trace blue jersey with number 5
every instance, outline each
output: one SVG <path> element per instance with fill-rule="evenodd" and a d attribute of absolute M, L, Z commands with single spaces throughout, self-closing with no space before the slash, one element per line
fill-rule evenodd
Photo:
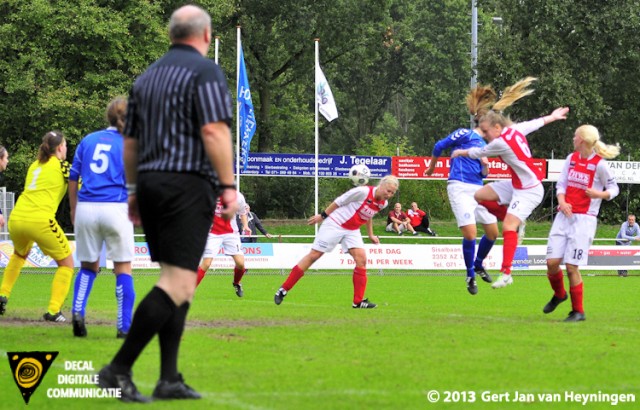
<path fill-rule="evenodd" d="M 78 194 L 78 201 L 85 202 L 127 202 L 127 195 L 125 183 L 125 175 L 123 159 L 123 137 L 113 126 L 109 128 L 89 134 L 77 146 L 70 173 L 69 179 L 77 182 L 81 176 L 82 182 Z"/>

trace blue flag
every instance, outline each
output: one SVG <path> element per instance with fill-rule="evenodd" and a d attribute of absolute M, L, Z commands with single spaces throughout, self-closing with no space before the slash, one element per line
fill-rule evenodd
<path fill-rule="evenodd" d="M 242 171 L 246 171 L 248 163 L 248 158 L 251 140 L 256 130 L 256 123 L 247 74 L 244 60 L 244 56 L 242 48 L 240 48 L 240 56 L 239 79 L 237 86 L 237 101 L 239 105 L 240 138 L 241 145 L 240 150 Z"/>

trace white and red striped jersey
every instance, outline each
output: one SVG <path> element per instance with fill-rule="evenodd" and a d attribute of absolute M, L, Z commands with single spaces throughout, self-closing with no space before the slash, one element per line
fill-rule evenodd
<path fill-rule="evenodd" d="M 579 152 L 574 152 L 567 157 L 563 169 L 556 186 L 556 190 L 557 194 L 564 194 L 566 202 L 572 205 L 572 213 L 577 214 L 585 214 L 593 216 L 598 215 L 602 199 L 588 197 L 585 192 L 589 187 L 599 191 L 607 190 L 610 195 L 609 201 L 619 194 L 619 189 L 617 184 L 610 172 L 605 160 L 593 152 L 588 158 L 582 158 Z"/>
<path fill-rule="evenodd" d="M 475 159 L 483 157 L 493 157 L 498 156 L 503 162 L 507 164 L 512 176 L 512 184 L 515 189 L 526 189 L 534 187 L 540 184 L 544 176 L 541 169 L 534 164 L 526 136 L 544 126 L 544 120 L 541 118 L 512 125 L 503 129 L 500 137 L 495 139 L 483 148 L 473 148 L 469 149 L 468 154 L 470 158 Z"/>
<path fill-rule="evenodd" d="M 210 229 L 210 233 L 219 235 L 233 233 L 238 233 L 239 230 L 235 216 L 229 220 L 222 218 L 222 204 L 220 198 L 218 197 L 212 225 Z M 243 194 L 238 191 L 237 196 L 238 209 L 237 214 L 240 215 L 246 215 L 246 202 Z"/>
<path fill-rule="evenodd" d="M 333 201 L 339 206 L 328 217 L 345 229 L 352 230 L 358 229 L 369 220 L 388 205 L 388 200 L 375 200 L 375 193 L 378 188 L 370 186 L 362 186 L 351 189 Z"/>

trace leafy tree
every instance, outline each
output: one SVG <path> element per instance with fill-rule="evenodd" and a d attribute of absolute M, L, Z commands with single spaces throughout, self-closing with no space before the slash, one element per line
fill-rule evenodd
<path fill-rule="evenodd" d="M 8 0 L 0 4 L 0 12 L 4 17 L 0 27 L 0 53 L 4 56 L 0 63 L 0 134 L 11 155 L 11 164 L 5 180 L 8 190 L 21 192 L 26 170 L 32 160 L 44 134 L 51 129 L 61 130 L 67 137 L 71 156 L 76 143 L 86 133 L 104 126 L 104 111 L 107 103 L 113 96 L 126 94 L 134 78 L 168 46 L 164 23 L 159 18 L 160 8 L 146 1 L 103 1 L 81 0 L 72 2 L 36 0 L 32 1 Z"/>
<path fill-rule="evenodd" d="M 539 78 L 535 94 L 518 102 L 512 111 L 517 119 L 533 118 L 549 112 L 555 107 L 563 105 L 572 108 L 567 122 L 553 124 L 536 132 L 530 143 L 535 157 L 549 158 L 553 152 L 555 158 L 563 157 L 572 151 L 573 132 L 578 125 L 588 123 L 598 127 L 604 141 L 609 143 L 620 142 L 623 149 L 621 160 L 627 160 L 627 152 L 637 159 L 638 152 L 628 131 L 638 128 L 640 120 L 637 115 L 640 103 L 637 98 L 640 88 L 637 78 L 637 67 L 640 60 L 640 40 L 637 35 L 640 24 L 637 0 L 624 0 L 615 2 L 587 0 L 529 1 L 506 0 L 481 2 L 485 20 L 482 32 L 482 51 L 479 68 L 481 78 L 501 88 L 529 74 Z M 617 200 L 604 204 L 601 213 L 604 219 L 620 219 L 609 214 L 620 215 L 625 195 L 621 195 Z M 503 26 L 497 27 L 489 23 L 489 16 L 502 16 Z M 632 195 L 639 192 L 634 185 Z"/>

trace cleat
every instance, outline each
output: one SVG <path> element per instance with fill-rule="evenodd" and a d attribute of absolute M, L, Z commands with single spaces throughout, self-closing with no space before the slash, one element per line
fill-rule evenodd
<path fill-rule="evenodd" d="M 526 222 L 524 221 L 518 226 L 517 231 L 518 240 L 517 244 L 520 245 L 521 245 L 525 237 Z"/>
<path fill-rule="evenodd" d="M 280 305 L 284 298 L 287 294 L 287 291 L 283 288 L 279 288 L 274 297 L 274 301 L 276 305 Z"/>
<path fill-rule="evenodd" d="M 582 313 L 575 311 L 571 311 L 566 319 L 564 319 L 564 322 L 570 322 L 585 321 L 586 317 L 584 313 Z"/>
<path fill-rule="evenodd" d="M 619 270 L 618 272 L 618 276 L 623 277 L 627 277 L 628 275 L 628 271 L 626 270 Z M 0 314 L 2 314 L 2 309 L 1 305 L 2 301 L 2 297 L 0 297 Z"/>
<path fill-rule="evenodd" d="M 554 295 L 548 303 L 544 306 L 543 311 L 546 314 L 553 312 L 557 307 L 560 304 L 568 299 L 568 295 L 566 292 L 564 298 L 559 298 Z"/>
<path fill-rule="evenodd" d="M 478 290 L 475 278 L 473 277 L 466 277 L 466 281 L 467 287 L 468 292 L 472 295 L 474 295 L 478 293 Z"/>
<path fill-rule="evenodd" d="M 491 277 L 482 266 L 480 267 L 474 267 L 474 271 L 476 275 L 480 276 L 482 280 L 488 283 L 492 283 L 492 279 Z"/>
<path fill-rule="evenodd" d="M 427 233 L 431 235 L 432 236 L 437 236 L 437 233 L 431 229 L 429 228 L 427 228 Z"/>
<path fill-rule="evenodd" d="M 53 315 L 48 312 L 47 312 L 43 315 L 43 319 L 46 321 L 62 323 L 67 321 L 66 317 L 63 315 L 61 311 L 60 311 Z"/>
<path fill-rule="evenodd" d="M 492 283 L 491 287 L 494 289 L 503 288 L 513 283 L 513 280 L 512 275 L 503 273 L 500 276 L 496 281 Z"/>
<path fill-rule="evenodd" d="M 371 302 L 370 303 L 368 299 L 363 299 L 360 303 L 356 304 L 352 304 L 352 307 L 355 309 L 372 309 L 377 307 L 377 304 Z"/>
<path fill-rule="evenodd" d="M 8 302 L 8 298 L 4 296 L 0 296 L 0 315 L 4 315 L 4 314 L 6 311 L 6 306 Z"/>
<path fill-rule="evenodd" d="M 242 284 L 239 284 L 233 283 L 233 286 L 235 290 L 236 295 L 239 297 L 243 297 L 244 293 L 243 291 Z"/>
<path fill-rule="evenodd" d="M 414 236 L 418 235 L 418 233 L 419 232 L 415 231 L 411 234 Z"/>
<path fill-rule="evenodd" d="M 124 374 L 116 374 L 110 365 L 106 365 L 98 374 L 98 386 L 104 389 L 111 388 L 116 388 L 120 390 L 120 400 L 124 402 L 136 402 L 145 403 L 152 402 L 150 398 L 142 395 L 137 389 L 132 380 L 131 371 Z"/>
<path fill-rule="evenodd" d="M 73 333 L 75 337 L 85 337 L 87 336 L 87 332 L 85 324 L 85 319 L 79 314 L 81 313 L 73 313 L 72 315 L 72 319 Z"/>
<path fill-rule="evenodd" d="M 174 382 L 170 382 L 162 380 L 158 381 L 153 393 L 153 398 L 158 400 L 175 399 L 200 399 L 202 396 L 192 388 L 186 384 L 185 384 L 181 374 L 178 374 L 179 379 Z"/>
<path fill-rule="evenodd" d="M 117 333 L 116 338 L 119 339 L 126 339 L 128 332 L 125 332 L 121 330 L 118 330 Z"/>
<path fill-rule="evenodd" d="M 403 232 L 398 232 L 398 236 L 402 236 L 403 234 Z"/>

